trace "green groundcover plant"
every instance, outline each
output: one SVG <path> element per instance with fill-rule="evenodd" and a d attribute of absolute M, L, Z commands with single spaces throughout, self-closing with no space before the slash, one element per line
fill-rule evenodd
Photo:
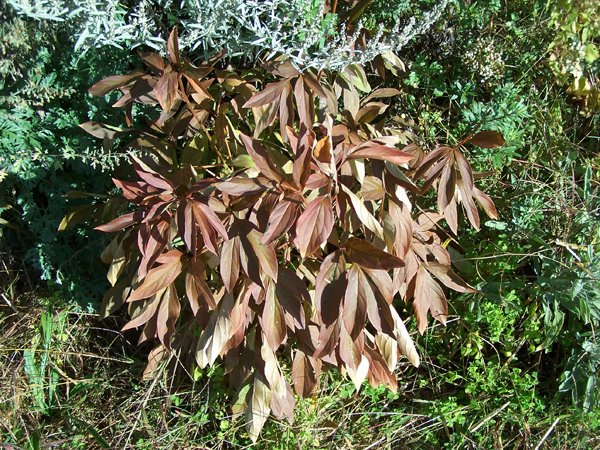
<path fill-rule="evenodd" d="M 90 93 L 101 96 L 118 89 L 122 95 L 113 106 L 125 108 L 126 129 L 90 121 L 80 126 L 110 147 L 116 139 L 137 150 L 131 161 L 135 176 L 132 181 L 113 180 L 123 195 L 76 208 L 63 225 L 90 215 L 109 221 L 95 229 L 116 234 L 102 255 L 112 287 L 104 297 L 102 314 L 107 316 L 126 304 L 131 318 L 123 329 L 142 328 L 140 342 L 152 340 L 158 345 L 150 352 L 145 375 L 150 376 L 172 352 L 184 366 L 208 367 L 221 357 L 238 399 L 233 412 L 245 411 L 249 435 L 255 440 L 270 413 L 292 420 L 295 399 L 282 367 L 290 360 L 292 383 L 298 396 L 308 396 L 317 388 L 322 369 L 335 366 L 348 375 L 358 389 L 364 380 L 397 389 L 395 370 L 401 354 L 418 367 L 420 358 L 394 302 L 394 298 L 412 304 L 420 333 L 426 330 L 428 313 L 444 324 L 448 313 L 445 289 L 466 293 L 477 292 L 454 273 L 447 247 L 457 235 L 460 204 L 467 220 L 478 230 L 480 223 L 477 202 L 491 218 L 498 218 L 493 201 L 474 184 L 477 177 L 462 152 L 465 144 L 494 149 L 505 144 L 501 134 L 494 131 L 474 131 L 454 146 L 439 145 L 427 153 L 418 146 L 398 116 L 388 116 L 385 100 L 398 94 L 393 88 L 372 89 L 362 66 L 350 65 L 340 72 L 300 72 L 285 59 L 247 70 L 234 70 L 215 59 L 194 64 L 180 55 L 176 29 L 168 40 L 166 61 L 156 53 L 141 54 L 146 69 L 107 78 L 90 87 Z M 399 63 L 393 55 L 375 62 L 372 69 L 381 72 Z M 437 190 L 437 212 L 428 209 L 430 188 Z"/>

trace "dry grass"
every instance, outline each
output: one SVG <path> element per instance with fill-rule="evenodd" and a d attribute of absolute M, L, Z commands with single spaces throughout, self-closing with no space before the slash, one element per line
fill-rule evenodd
<path fill-rule="evenodd" d="M 258 445 L 252 447 L 244 429 L 243 418 L 232 418 L 229 407 L 231 400 L 220 368 L 189 377 L 180 365 L 176 376 L 164 369 L 154 380 L 143 382 L 141 376 L 149 347 L 137 347 L 135 333 L 125 335 L 117 331 L 125 320 L 119 317 L 103 320 L 73 304 L 67 304 L 32 286 L 21 264 L 4 257 L 0 275 L 1 289 L 0 316 L 0 447 L 35 449 L 47 448 L 226 449 L 258 448 L 263 449 L 396 449 L 400 448 L 421 449 L 441 448 L 441 444 L 451 442 L 453 430 L 440 415 L 431 415 L 431 405 L 449 393 L 441 391 L 441 368 L 425 357 L 420 371 L 400 373 L 400 393 L 396 395 L 366 387 L 359 393 L 353 392 L 351 385 L 332 372 L 324 376 L 318 396 L 298 401 L 295 424 L 273 421 L 269 422 Z M 463 435 L 463 448 L 481 449 L 474 432 L 484 428 L 494 434 L 494 449 L 544 449 L 599 448 L 600 442 L 590 426 L 568 412 L 562 416 L 553 415 L 537 423 L 525 423 L 516 432 L 499 419 L 502 409 L 483 417 L 471 416 L 470 433 Z M 46 360 L 42 376 L 35 380 L 27 369 L 27 354 L 37 368 Z M 462 412 L 469 413 L 469 406 L 457 406 Z M 44 338 L 44 329 L 51 331 Z"/>

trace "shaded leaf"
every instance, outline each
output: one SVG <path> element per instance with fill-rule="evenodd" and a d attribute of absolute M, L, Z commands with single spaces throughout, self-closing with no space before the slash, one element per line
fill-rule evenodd
<path fill-rule="evenodd" d="M 284 312 L 287 324 L 290 329 L 295 329 L 300 330 L 306 328 L 306 322 L 304 308 L 304 304 L 310 304 L 312 300 L 304 282 L 292 271 L 286 268 L 279 267 L 278 282 L 276 285 L 276 296 Z"/>
<path fill-rule="evenodd" d="M 444 211 L 450 202 L 454 197 L 456 181 L 456 172 L 451 162 L 449 162 L 444 168 L 441 175 L 438 188 L 438 208 L 441 214 Z"/>
<path fill-rule="evenodd" d="M 375 388 L 382 385 L 385 386 L 393 392 L 397 392 L 397 382 L 393 371 L 390 371 L 384 358 L 376 351 L 368 346 L 365 346 L 365 350 L 364 354 L 368 362 L 368 377 L 370 385 Z"/>
<path fill-rule="evenodd" d="M 320 366 L 320 360 L 314 360 L 300 350 L 296 350 L 295 353 L 292 365 L 292 380 L 296 393 L 301 397 L 305 398 L 310 396 L 313 392 L 318 382 L 318 375 L 321 370 L 315 370 L 315 365 Z"/>
<path fill-rule="evenodd" d="M 467 142 L 469 142 L 480 147 L 490 149 L 502 147 L 506 143 L 501 133 L 494 131 L 480 131 L 470 138 Z"/>
<path fill-rule="evenodd" d="M 240 235 L 243 250 L 246 255 L 252 257 L 252 259 L 256 258 L 260 269 L 274 281 L 277 282 L 278 268 L 278 263 L 275 251 L 270 245 L 263 244 L 262 241 L 263 235 L 257 230 L 251 227 L 246 233 Z"/>
<path fill-rule="evenodd" d="M 132 130 L 129 130 L 104 124 L 99 122 L 91 121 L 80 124 L 79 127 L 88 133 L 97 138 L 102 139 L 112 140 L 118 137 L 132 132 Z"/>
<path fill-rule="evenodd" d="M 119 217 L 103 225 L 98 226 L 93 229 L 105 232 L 114 232 L 123 230 L 125 228 L 141 221 L 141 214 L 138 212 L 132 212 Z"/>

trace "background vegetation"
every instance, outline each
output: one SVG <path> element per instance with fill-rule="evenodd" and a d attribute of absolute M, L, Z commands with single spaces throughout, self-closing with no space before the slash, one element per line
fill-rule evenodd
<path fill-rule="evenodd" d="M 600 320 L 599 135 L 600 10 L 594 1 L 451 1 L 434 24 L 400 50 L 405 69 L 384 83 L 401 91 L 392 104 L 427 146 L 439 141 L 455 142 L 478 123 L 502 132 L 508 144 L 500 149 L 475 149 L 469 157 L 477 171 L 485 173 L 486 190 L 498 205 L 500 220 L 485 222 L 480 232 L 462 236 L 456 263 L 463 277 L 483 294 L 452 297 L 447 327 L 431 326 L 423 337 L 414 336 L 423 364 L 417 369 L 404 365 L 398 372 L 400 390 L 396 394 L 366 386 L 357 395 L 351 382 L 331 373 L 324 375 L 320 393 L 297 404 L 294 425 L 270 420 L 256 448 L 598 448 L 598 379 L 600 344 L 595 333 Z M 81 22 L 53 22 L 39 15 L 26 14 L 12 3 L 1 7 L 0 56 L 0 199 L 1 240 L 0 343 L 0 443 L 29 448 L 177 448 L 186 447 L 243 448 L 251 444 L 241 421 L 232 419 L 222 368 L 199 371 L 176 383 L 167 372 L 146 383 L 140 377 L 149 347 L 135 347 L 136 334 L 116 332 L 127 320 L 120 316 L 100 321 L 95 312 L 102 292 L 108 287 L 98 255 L 105 238 L 83 226 L 57 234 L 57 228 L 69 208 L 68 191 L 107 192 L 122 155 L 98 148 L 76 125 L 89 120 L 116 123 L 109 103 L 88 96 L 87 88 L 101 77 L 130 70 L 131 47 L 150 44 L 140 37 L 124 43 L 98 38 L 85 47 L 80 39 Z M 362 2 L 361 24 L 376 33 L 380 25 L 392 29 L 437 7 L 432 1 L 382 1 Z M 322 11 L 320 2 L 300 2 L 303 20 L 335 35 L 339 16 Z M 153 23 L 165 26 L 195 23 L 172 4 L 173 14 L 157 14 Z M 286 41 L 286 33 L 277 33 L 278 45 L 293 52 L 307 43 Z M 263 55 L 257 46 L 235 57 L 245 61 Z M 319 41 L 309 43 L 320 65 Z M 124 12 L 113 24 L 133 20 Z M 282 22 L 287 11 L 274 8 Z M 255 36 L 244 27 L 248 42 Z"/>

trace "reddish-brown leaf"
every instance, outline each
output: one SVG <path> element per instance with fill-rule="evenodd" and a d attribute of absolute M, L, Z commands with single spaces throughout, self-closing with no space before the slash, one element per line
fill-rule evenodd
<path fill-rule="evenodd" d="M 414 179 L 417 180 L 423 177 L 435 163 L 446 157 L 450 153 L 454 150 L 450 147 L 446 146 L 441 146 L 436 148 L 428 153 L 420 164 L 415 173 Z"/>
<path fill-rule="evenodd" d="M 155 315 L 157 310 L 161 303 L 162 297 L 167 289 L 164 289 L 149 299 L 144 301 L 134 312 L 130 321 L 123 326 L 122 331 L 125 331 L 133 328 L 137 328 L 149 322 Z"/>
<path fill-rule="evenodd" d="M 144 182 L 127 182 L 118 180 L 113 178 L 113 182 L 118 188 L 122 190 L 123 197 L 127 198 L 126 199 L 134 202 L 140 204 L 144 198 L 158 190 L 154 187 Z"/>
<path fill-rule="evenodd" d="M 486 194 L 474 186 L 473 193 L 475 198 L 479 204 L 484 210 L 488 216 L 492 219 L 498 219 L 498 213 L 496 208 L 491 198 Z"/>
<path fill-rule="evenodd" d="M 317 95 L 323 99 L 327 99 L 327 94 L 317 78 L 317 77 L 310 72 L 307 71 L 303 73 L 303 80 L 305 84 L 309 86 L 312 91 Z"/>
<path fill-rule="evenodd" d="M 421 195 L 422 195 L 431 187 L 442 171 L 446 166 L 448 162 L 448 158 L 444 157 L 437 162 L 430 169 L 427 173 L 420 191 Z"/>
<path fill-rule="evenodd" d="M 318 339 L 318 344 L 315 349 L 314 358 L 323 358 L 323 356 L 330 355 L 338 345 L 339 341 L 339 337 L 341 328 L 344 328 L 340 325 L 340 321 L 335 320 L 332 324 L 322 328 L 320 331 Z"/>
<path fill-rule="evenodd" d="M 176 220 L 177 224 L 178 233 L 181 237 L 189 250 L 194 255 L 196 251 L 196 223 L 194 219 L 193 208 L 191 203 L 187 201 L 182 201 L 177 210 Z"/>
<path fill-rule="evenodd" d="M 243 106 L 245 108 L 249 108 L 256 107 L 269 104 L 278 101 L 280 96 L 284 91 L 289 84 L 289 80 L 285 79 L 278 82 L 269 83 L 263 90 L 257 93 L 248 100 Z"/>
<path fill-rule="evenodd" d="M 98 226 L 93 229 L 105 232 L 113 232 L 120 231 L 127 227 L 139 222 L 142 220 L 142 216 L 141 212 L 132 212 L 119 217 L 103 225 Z"/>
<path fill-rule="evenodd" d="M 467 196 L 472 196 L 473 194 L 474 180 L 471 166 L 462 153 L 458 150 L 454 152 L 456 163 L 457 163 L 465 191 Z"/>
<path fill-rule="evenodd" d="M 454 197 L 456 181 L 456 172 L 452 163 L 452 161 L 449 161 L 444 168 L 441 176 L 439 181 L 438 192 L 438 208 L 440 213 L 442 213 Z"/>
<path fill-rule="evenodd" d="M 180 315 L 181 307 L 177 296 L 177 292 L 174 286 L 170 285 L 163 296 L 157 313 L 156 326 L 157 337 L 163 345 L 169 349 L 171 349 L 171 340 L 175 330 L 175 325 Z"/>
<path fill-rule="evenodd" d="M 256 124 L 253 136 L 258 137 L 262 132 L 264 130 L 272 125 L 275 121 L 277 117 L 279 110 L 281 102 L 274 102 L 259 107 L 255 107 L 252 109 Z"/>
<path fill-rule="evenodd" d="M 209 321 L 199 337 L 196 349 L 196 361 L 201 368 L 212 365 L 223 351 L 227 344 L 231 336 L 232 331 L 231 327 L 230 314 L 234 304 L 234 297 L 230 294 L 225 294 L 223 298 L 219 303 L 217 310 L 211 314 Z"/>
<path fill-rule="evenodd" d="M 132 158 L 132 163 L 137 174 L 147 183 L 151 186 L 156 188 L 160 190 L 171 192 L 174 188 L 173 184 L 163 176 L 154 170 L 145 162 L 141 159 L 134 156 Z"/>
<path fill-rule="evenodd" d="M 174 27 L 171 32 L 167 44 L 167 51 L 170 61 L 174 64 L 178 66 L 181 62 L 179 50 L 178 33 L 177 27 Z"/>
<path fill-rule="evenodd" d="M 301 397 L 305 398 L 310 396 L 313 392 L 318 382 L 320 371 L 321 362 L 308 356 L 300 350 L 296 350 L 292 366 L 292 379 L 295 391 Z"/>
<path fill-rule="evenodd" d="M 326 242 L 333 228 L 333 224 L 334 218 L 332 205 L 330 197 L 316 197 L 307 207 L 298 219 L 296 225 L 296 237 L 294 242 L 300 253 L 303 258 L 312 255 L 320 246 Z"/>
<path fill-rule="evenodd" d="M 269 281 L 265 291 L 265 298 L 263 310 L 261 317 L 261 324 L 263 333 L 270 348 L 274 351 L 280 346 L 287 336 L 287 330 L 284 312 L 283 309 L 277 299 L 276 292 L 276 287 L 274 281 Z"/>
<path fill-rule="evenodd" d="M 228 235 L 227 231 L 223 225 L 221 221 L 214 211 L 212 210 L 210 206 L 203 201 L 194 201 L 194 203 L 202 212 L 210 224 L 213 228 L 224 240 L 228 240 Z"/>
<path fill-rule="evenodd" d="M 375 388 L 382 385 L 385 386 L 393 392 L 397 392 L 397 381 L 395 376 L 388 368 L 385 360 L 378 352 L 366 345 L 364 354 L 369 362 L 369 366 L 368 379 L 371 386 Z"/>
<path fill-rule="evenodd" d="M 291 87 L 292 86 L 288 85 L 280 97 L 279 106 L 279 115 L 280 135 L 284 141 L 289 138 L 287 128 L 293 126 L 295 118 L 295 110 L 293 106 L 293 96 L 289 94 L 291 94 Z"/>
<path fill-rule="evenodd" d="M 216 303 L 213 295 L 205 280 L 205 267 L 203 262 L 197 258 L 192 258 L 188 266 L 185 278 L 185 285 L 186 295 L 193 313 L 195 315 L 202 309 L 215 309 Z"/>
<path fill-rule="evenodd" d="M 231 337 L 225 347 L 225 351 L 239 346 L 244 340 L 246 329 L 251 319 L 253 319 L 249 306 L 249 302 L 253 292 L 249 289 L 245 290 L 241 289 L 232 308 L 231 312 L 229 316 L 231 329 Z"/>
<path fill-rule="evenodd" d="M 240 238 L 236 236 L 226 241 L 225 241 L 221 247 L 220 262 L 220 272 L 223 283 L 228 292 L 232 292 L 239 275 L 240 267 Z"/>
<path fill-rule="evenodd" d="M 262 241 L 263 236 L 257 229 L 251 229 L 246 235 L 242 236 L 242 245 L 246 253 L 251 252 L 257 257 L 260 268 L 267 275 L 275 282 L 277 282 L 278 274 L 278 263 L 275 251 L 270 245 L 263 244 Z"/>
<path fill-rule="evenodd" d="M 298 140 L 299 142 L 299 146 L 293 166 L 293 178 L 295 183 L 302 191 L 310 174 L 310 168 L 313 144 L 315 136 L 313 132 L 302 126 L 301 129 L 301 133 Z"/>
<path fill-rule="evenodd" d="M 134 290 L 128 299 L 129 303 L 130 302 L 150 297 L 171 284 L 178 277 L 182 270 L 182 253 L 177 250 L 171 250 L 159 257 L 160 265 L 150 270 L 144 279 L 141 285 Z"/>
<path fill-rule="evenodd" d="M 440 281 L 449 288 L 461 293 L 476 293 L 478 291 L 470 286 L 455 273 L 449 266 L 435 262 L 424 262 L 423 266 Z"/>
<path fill-rule="evenodd" d="M 87 121 L 89 122 L 82 123 L 78 126 L 85 131 L 98 139 L 113 140 L 118 136 L 126 134 L 130 132 L 130 130 L 123 129 L 115 127 L 98 122 L 92 121 Z"/>
<path fill-rule="evenodd" d="M 366 124 L 370 123 L 374 120 L 381 114 L 383 114 L 388 107 L 385 103 L 377 102 L 372 102 L 364 105 L 358 112 L 356 118 L 356 122 L 359 123 Z"/>
<path fill-rule="evenodd" d="M 464 184 L 462 181 L 457 184 L 460 194 L 461 202 L 467 215 L 469 221 L 473 227 L 478 231 L 480 227 L 480 222 L 479 215 L 478 211 L 472 196 L 466 193 Z"/>
<path fill-rule="evenodd" d="M 142 376 L 143 380 L 151 380 L 155 378 L 160 364 L 164 359 L 168 352 L 166 347 L 162 345 L 159 345 L 149 352 L 147 360 L 149 361 L 145 368 Z"/>
<path fill-rule="evenodd" d="M 313 155 L 316 160 L 324 164 L 330 164 L 332 160 L 331 149 L 331 140 L 329 136 L 325 136 L 318 141 L 313 151 Z"/>
<path fill-rule="evenodd" d="M 427 312 L 431 311 L 432 316 L 437 320 L 444 324 L 448 313 L 447 308 L 447 302 L 444 293 L 439 285 L 432 278 L 424 267 L 420 266 L 417 273 L 414 295 L 414 301 L 413 305 L 417 319 L 419 332 L 423 334 L 427 326 Z"/>
<path fill-rule="evenodd" d="M 308 89 L 308 86 L 304 83 L 302 74 L 297 79 L 294 88 L 294 95 L 296 102 L 299 119 L 301 124 L 303 124 L 309 129 L 311 129 L 313 125 L 313 117 L 314 113 L 313 100 L 312 96 Z"/>
<path fill-rule="evenodd" d="M 364 177 L 361 188 L 362 198 L 367 201 L 377 201 L 383 199 L 385 195 L 385 189 L 382 182 L 379 178 L 372 176 L 368 175 Z"/>
<path fill-rule="evenodd" d="M 260 286 L 269 280 L 265 280 L 265 276 L 277 282 L 278 265 L 276 253 L 273 247 L 266 245 L 261 242 L 263 235 L 256 229 L 254 225 L 247 221 L 237 221 L 234 225 L 236 232 L 239 236 L 241 245 L 240 248 L 240 259 L 241 265 L 244 271 L 253 282 Z"/>
<path fill-rule="evenodd" d="M 380 89 L 375 89 L 368 97 L 363 100 L 363 102 L 366 102 L 374 98 L 385 98 L 394 97 L 402 93 L 400 92 L 403 92 L 399 90 L 394 88 L 378 88 Z"/>
<path fill-rule="evenodd" d="M 456 199 L 452 198 L 446 207 L 442 212 L 450 228 L 454 234 L 457 234 L 458 228 L 458 216 Z"/>
<path fill-rule="evenodd" d="M 340 184 L 343 192 L 349 199 L 352 205 L 352 208 L 358 218 L 366 228 L 373 232 L 377 237 L 383 240 L 384 236 L 383 228 L 378 219 L 377 220 L 361 199 L 349 188 L 344 184 Z M 341 195 L 338 195 L 338 204 L 340 203 Z"/>
<path fill-rule="evenodd" d="M 393 287 L 393 283 L 392 279 L 386 270 L 363 269 L 363 271 L 368 277 L 370 281 L 374 288 L 374 291 L 378 293 L 383 301 L 388 305 L 392 304 L 394 293 Z"/>
<path fill-rule="evenodd" d="M 238 196 L 253 195 L 267 190 L 272 188 L 272 183 L 261 177 L 255 178 L 232 177 L 228 180 L 223 182 L 217 183 L 214 185 L 218 190 L 231 195 Z"/>
<path fill-rule="evenodd" d="M 144 52 L 140 55 L 143 61 L 149 66 L 154 69 L 160 74 L 161 74 L 164 69 L 164 62 L 161 56 L 154 52 Z"/>
<path fill-rule="evenodd" d="M 149 269 L 163 252 L 167 245 L 169 240 L 170 220 L 161 220 L 156 223 L 151 225 L 146 222 L 139 227 L 137 243 L 142 257 L 139 263 L 137 274 L 140 279 L 144 277 Z"/>
<path fill-rule="evenodd" d="M 249 435 L 254 444 L 258 439 L 259 435 L 271 411 L 270 405 L 272 396 L 273 394 L 263 379 L 263 376 L 255 372 L 254 376 L 254 380 L 252 388 L 252 393 L 246 411 L 246 427 Z"/>
<path fill-rule="evenodd" d="M 351 268 L 348 272 L 348 281 L 344 298 L 342 314 L 343 325 L 351 338 L 355 339 L 363 332 L 367 313 L 367 305 L 372 302 L 375 302 L 375 297 L 370 285 L 359 267 L 353 264 Z"/>
<path fill-rule="evenodd" d="M 329 325 L 339 318 L 340 313 L 341 303 L 345 293 L 347 284 L 346 269 L 346 262 L 341 252 L 336 251 L 325 258 L 321 264 L 315 283 L 315 302 L 317 313 L 320 317 L 320 322 L 326 325 Z"/>
<path fill-rule="evenodd" d="M 202 95 L 205 99 L 212 99 L 213 98 L 206 87 L 193 76 L 193 72 L 191 74 L 189 68 L 183 75 L 192 86 L 197 93 Z"/>
<path fill-rule="evenodd" d="M 207 247 L 210 251 L 216 255 L 219 255 L 218 246 L 217 233 L 220 234 L 223 239 L 227 240 L 227 232 L 217 215 L 207 205 L 200 201 L 190 200 L 195 220 L 199 227 Z"/>
<path fill-rule="evenodd" d="M 473 136 L 467 141 L 477 146 L 490 149 L 502 147 L 506 143 L 501 133 L 494 131 L 480 131 Z"/>
<path fill-rule="evenodd" d="M 140 70 L 135 71 L 125 75 L 119 75 L 108 77 L 94 84 L 88 91 L 91 95 L 98 96 L 102 96 L 111 91 L 115 89 L 119 88 L 144 75 L 144 72 Z"/>
<path fill-rule="evenodd" d="M 276 296 L 284 312 L 287 324 L 289 328 L 298 330 L 305 329 L 306 323 L 304 305 L 311 304 L 311 298 L 304 282 L 292 271 L 286 268 L 280 267 L 278 275 L 278 281 L 276 285 Z"/>
<path fill-rule="evenodd" d="M 108 289 L 103 298 L 100 313 L 100 318 L 105 318 L 114 313 L 126 303 L 126 300 L 131 291 L 131 287 L 129 286 L 129 282 L 123 281 Z"/>
<path fill-rule="evenodd" d="M 261 173 L 263 175 L 275 182 L 279 182 L 283 181 L 283 176 L 271 160 L 271 159 L 264 147 L 256 140 L 240 132 L 240 136 L 248 153 Z"/>
<path fill-rule="evenodd" d="M 169 112 L 172 108 L 178 96 L 178 80 L 179 74 L 173 71 L 169 71 L 167 67 L 167 69 L 158 80 L 154 89 L 154 93 L 164 112 Z"/>
<path fill-rule="evenodd" d="M 346 253 L 350 262 L 354 262 L 362 267 L 370 269 L 375 269 L 390 270 L 396 268 L 403 267 L 404 263 L 401 259 L 384 251 L 379 249 L 369 242 L 365 240 L 353 237 L 352 236 L 345 245 Z"/>
<path fill-rule="evenodd" d="M 348 159 L 349 160 L 364 158 L 388 161 L 395 164 L 403 164 L 408 162 L 414 158 L 414 155 L 402 151 L 396 148 L 374 142 L 368 142 L 358 146 L 349 154 Z"/>
<path fill-rule="evenodd" d="M 416 367 L 419 367 L 420 363 L 420 359 L 415 346 L 414 342 L 405 326 L 404 322 L 398 314 L 394 307 L 390 304 L 390 312 L 393 318 L 394 324 L 394 335 L 398 343 L 398 347 L 402 355 L 406 356 L 409 361 Z"/>
<path fill-rule="evenodd" d="M 276 205 L 270 214 L 268 224 L 261 242 L 267 244 L 278 238 L 288 230 L 295 222 L 299 211 L 299 207 L 302 203 L 303 200 L 300 194 L 291 194 L 278 203 Z"/>
<path fill-rule="evenodd" d="M 360 364 L 363 356 L 364 342 L 364 334 L 361 333 L 356 339 L 352 338 L 344 326 L 341 326 L 339 336 L 339 344 L 338 348 L 340 357 L 345 364 L 347 369 L 352 371 L 356 371 Z"/>

